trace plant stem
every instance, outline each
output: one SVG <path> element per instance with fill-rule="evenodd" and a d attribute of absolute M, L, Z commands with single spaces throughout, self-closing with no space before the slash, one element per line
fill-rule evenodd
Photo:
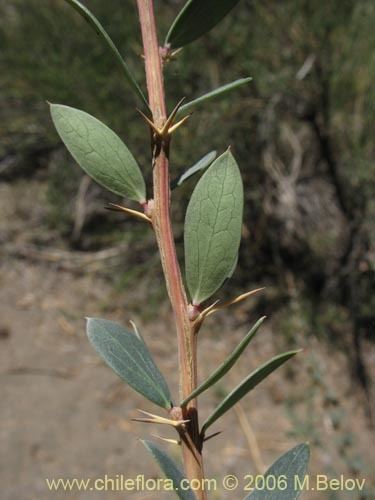
<path fill-rule="evenodd" d="M 197 384 L 197 356 L 196 333 L 188 315 L 188 303 L 177 258 L 170 214 L 169 146 L 169 139 L 162 140 L 153 134 L 152 146 L 153 150 L 153 176 L 154 204 L 152 219 L 161 258 L 168 293 L 174 314 L 177 332 L 179 364 L 180 394 L 181 400 L 187 398 L 195 388 Z M 147 84 L 150 107 L 156 127 L 161 128 L 167 119 L 162 65 L 156 29 L 153 0 L 137 0 L 143 43 Z M 185 432 L 181 433 L 181 442 L 185 473 L 188 479 L 203 479 L 203 465 L 201 451 L 202 445 L 199 435 L 197 404 L 197 400 L 191 400 L 186 408 L 182 408 L 183 419 L 190 419 Z M 206 496 L 204 491 L 196 491 L 197 499 L 205 500 Z"/>

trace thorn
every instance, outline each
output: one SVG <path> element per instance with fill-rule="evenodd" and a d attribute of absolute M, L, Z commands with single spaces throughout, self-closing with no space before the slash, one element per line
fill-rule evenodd
<path fill-rule="evenodd" d="M 183 47 L 179 47 L 181 48 L 176 49 L 171 52 L 170 56 L 171 60 L 173 58 L 183 50 Z"/>
<path fill-rule="evenodd" d="M 206 315 L 221 301 L 217 300 L 201 312 L 197 319 L 197 321 L 201 319 L 200 318 L 203 320 L 206 316 Z"/>
<path fill-rule="evenodd" d="M 240 302 L 257 293 L 265 289 L 265 287 L 263 287 L 244 293 L 233 299 L 225 302 L 212 308 L 205 314 L 205 318 L 206 317 L 222 309 L 230 306 Z"/>
<path fill-rule="evenodd" d="M 152 129 L 157 136 L 162 139 L 165 140 L 191 116 L 191 113 L 183 118 L 176 124 L 172 125 L 175 118 L 181 106 L 185 99 L 184 96 L 177 104 L 174 108 L 161 129 L 156 126 L 153 121 L 144 114 L 141 110 L 137 108 L 137 110 L 146 122 Z"/>
<path fill-rule="evenodd" d="M 148 118 L 140 109 L 136 108 L 138 112 L 157 135 L 161 135 L 160 132 L 161 132 L 156 126 L 151 119 Z"/>
<path fill-rule="evenodd" d="M 178 122 L 171 127 L 169 128 L 168 133 L 169 135 L 173 133 L 176 130 L 188 120 L 192 114 L 193 113 L 190 113 L 187 115 Z"/>
<path fill-rule="evenodd" d="M 217 431 L 219 432 L 216 432 L 203 439 L 203 442 L 205 442 L 217 436 L 223 432 L 221 431 Z"/>
<path fill-rule="evenodd" d="M 116 204 L 112 203 L 109 203 L 105 208 L 109 210 L 121 212 L 124 212 L 140 220 L 149 222 L 150 223 L 152 222 L 150 218 L 146 215 L 141 212 L 134 210 L 128 208 L 121 205 Z"/>
<path fill-rule="evenodd" d="M 204 320 L 208 313 L 221 301 L 217 300 L 216 301 L 205 309 L 198 315 L 194 321 L 194 327 L 196 331 L 198 331 Z"/>
<path fill-rule="evenodd" d="M 182 51 L 182 47 L 174 50 L 171 50 L 170 44 L 167 44 L 159 49 L 162 58 L 163 64 L 167 63 L 171 61 L 176 57 L 178 53 Z"/>
<path fill-rule="evenodd" d="M 166 135 L 164 134 L 170 133 L 170 127 L 172 123 L 176 116 L 179 109 L 186 98 L 184 96 L 177 104 L 172 111 L 164 124 L 162 129 L 161 131 L 161 135 Z"/>
<path fill-rule="evenodd" d="M 138 411 L 151 418 L 134 418 L 130 420 L 135 421 L 146 423 L 151 423 L 165 425 L 170 425 L 175 428 L 178 428 L 185 425 L 187 423 L 191 421 L 189 420 L 173 420 L 158 416 L 150 413 L 143 410 L 138 409 Z"/>
<path fill-rule="evenodd" d="M 177 445 L 180 445 L 182 441 L 173 439 L 163 437 L 156 434 L 152 434 L 150 435 L 165 442 Z"/>
<path fill-rule="evenodd" d="M 219 300 L 216 301 L 201 312 L 194 322 L 194 327 L 196 332 L 198 332 L 204 320 L 209 316 L 222 309 L 242 301 L 251 296 L 259 292 L 260 291 L 265 289 L 265 286 L 257 289 L 250 291 L 240 295 L 234 299 L 219 304 Z"/>

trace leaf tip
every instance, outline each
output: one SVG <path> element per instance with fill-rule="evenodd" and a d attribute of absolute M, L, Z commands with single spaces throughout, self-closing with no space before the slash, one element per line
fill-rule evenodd
<path fill-rule="evenodd" d="M 144 439 L 139 438 L 139 442 L 150 452 L 152 453 L 151 448 L 149 444 L 149 441 Z"/>
<path fill-rule="evenodd" d="M 86 323 L 86 333 L 90 340 L 91 339 L 93 332 L 93 328 L 92 330 L 93 323 L 95 320 L 95 318 L 91 317 L 85 317 Z"/>

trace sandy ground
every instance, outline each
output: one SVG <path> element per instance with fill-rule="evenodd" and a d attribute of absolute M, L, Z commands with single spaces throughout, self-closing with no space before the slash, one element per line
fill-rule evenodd
<path fill-rule="evenodd" d="M 127 498 L 147 499 L 175 498 L 164 493 L 93 491 L 51 492 L 46 485 L 46 478 L 114 478 L 119 473 L 130 479 L 144 473 L 146 478 L 159 477 L 159 470 L 138 440 L 156 432 L 173 438 L 172 432 L 148 427 L 130 420 L 137 415 L 136 408 L 157 412 L 157 408 L 148 403 L 121 382 L 100 360 L 89 344 L 85 334 L 85 316 L 100 316 L 126 323 L 130 318 L 137 323 L 176 396 L 177 392 L 176 342 L 168 304 L 159 306 L 156 320 L 143 319 L 131 308 L 148 292 L 141 286 L 115 294 L 110 281 L 97 269 L 91 271 L 86 267 L 74 272 L 61 268 L 58 261 L 20 253 L 14 249 L 24 246 L 28 235 L 39 232 L 44 196 L 34 187 L 21 182 L 16 186 L 0 185 L 0 236 L 2 244 L 0 271 L 0 352 L 1 371 L 0 444 L 1 500 L 98 499 Z M 305 349 L 296 361 L 273 376 L 243 400 L 242 408 L 245 419 L 240 420 L 241 413 L 232 411 L 214 428 L 225 432 L 207 443 L 205 457 L 207 477 L 218 479 L 218 489 L 209 496 L 213 499 L 243 498 L 244 475 L 257 473 L 256 464 L 266 466 L 291 446 L 308 439 L 312 448 L 311 475 L 328 474 L 332 477 L 366 478 L 367 494 L 338 492 L 309 492 L 302 497 L 307 500 L 375 498 L 371 477 L 371 467 L 375 462 L 375 442 L 364 411 L 363 394 L 351 379 L 346 355 L 301 334 L 296 340 L 296 345 Z M 204 417 L 224 392 L 229 390 L 254 367 L 284 348 L 275 326 L 270 319 L 225 382 L 201 397 L 200 408 Z M 201 379 L 210 373 L 246 332 L 246 325 L 234 329 L 229 314 L 220 312 L 221 316 L 209 321 L 201 333 L 200 345 Z M 236 492 L 226 493 L 219 484 L 225 474 L 235 474 L 241 481 Z M 249 303 L 236 310 L 236 317 L 249 316 L 254 321 Z M 374 367 L 375 345 L 367 345 L 367 365 Z M 177 446 L 160 444 L 177 458 L 179 451 Z M 249 447 L 253 432 L 256 437 L 256 446 Z M 256 447 L 261 451 L 256 461 Z M 127 258 L 125 252 L 123 258 L 125 269 Z"/>

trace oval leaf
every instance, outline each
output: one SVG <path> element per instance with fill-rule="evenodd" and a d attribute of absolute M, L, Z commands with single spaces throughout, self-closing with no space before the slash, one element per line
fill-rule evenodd
<path fill-rule="evenodd" d="M 175 492 L 178 497 L 182 500 L 196 500 L 195 495 L 191 489 L 185 490 L 187 482 L 184 476 L 179 468 L 169 456 L 156 445 L 152 442 L 147 440 L 141 440 L 142 443 L 154 458 L 160 467 L 166 477 L 172 481 Z M 183 490 L 181 487 L 181 482 L 184 481 Z"/>
<path fill-rule="evenodd" d="M 169 44 L 174 48 L 181 47 L 195 40 L 211 30 L 214 26 L 220 22 L 240 0 L 189 0 L 180 12 L 174 21 L 167 35 L 165 44 Z"/>
<path fill-rule="evenodd" d="M 170 392 L 164 378 L 155 364 L 143 340 L 114 322 L 102 319 L 89 318 L 87 324 L 87 333 L 90 341 L 98 353 L 109 366 L 113 369 L 116 374 L 126 382 L 135 390 L 154 403 L 159 406 L 168 409 L 172 407 Z"/>
<path fill-rule="evenodd" d="M 68 4 L 74 8 L 86 21 L 94 30 L 101 39 L 107 46 L 120 64 L 125 74 L 127 80 L 133 90 L 148 108 L 148 103 L 144 95 L 121 55 L 110 37 L 96 17 L 91 12 L 89 9 L 77 0 L 65 0 Z"/>
<path fill-rule="evenodd" d="M 251 329 L 245 337 L 234 350 L 218 368 L 218 369 L 214 371 L 208 379 L 200 385 L 182 402 L 180 406 L 183 406 L 206 390 L 220 380 L 232 367 L 239 358 L 245 349 L 254 337 L 258 330 L 261 325 L 265 319 L 265 317 L 261 317 Z"/>
<path fill-rule="evenodd" d="M 196 107 L 208 101 L 216 99 L 224 96 L 228 93 L 250 82 L 252 80 L 251 76 L 246 78 L 242 78 L 228 84 L 219 87 L 185 104 L 180 107 L 177 113 L 177 117 L 178 117 L 192 111 Z"/>
<path fill-rule="evenodd" d="M 223 283 L 230 274 L 237 257 L 241 236 L 243 204 L 243 188 L 241 176 L 236 162 L 230 151 L 227 151 L 214 162 L 200 179 L 192 195 L 186 213 L 184 234 L 185 250 L 186 279 L 192 302 L 197 305 L 211 296 Z"/>
<path fill-rule="evenodd" d="M 308 444 L 300 444 L 283 455 L 269 468 L 265 474 L 265 486 L 272 483 L 272 489 L 254 490 L 251 494 L 247 496 L 245 500 L 297 500 L 300 496 L 302 484 L 307 471 L 310 453 Z M 266 480 L 268 476 L 274 478 L 269 484 Z"/>
<path fill-rule="evenodd" d="M 142 174 L 136 161 L 128 149 L 118 136 L 109 128 L 94 117 L 80 110 L 66 106 L 53 104 L 50 106 L 52 119 L 59 135 L 74 158 L 84 171 L 97 182 L 107 189 L 121 196 L 127 197 L 141 203 L 145 202 L 146 194 L 145 184 Z"/>
<path fill-rule="evenodd" d="M 230 393 L 224 399 L 216 408 L 204 423 L 202 427 L 202 435 L 204 435 L 209 426 L 210 426 L 239 401 L 250 391 L 254 388 L 275 370 L 300 351 L 290 351 L 277 356 L 273 358 L 257 369 L 246 378 Z"/>
<path fill-rule="evenodd" d="M 179 186 L 184 182 L 197 173 L 202 170 L 208 167 L 215 159 L 217 155 L 217 151 L 212 151 L 203 157 L 195 164 L 183 173 L 180 177 L 176 179 L 171 182 L 171 189 L 174 189 Z"/>

